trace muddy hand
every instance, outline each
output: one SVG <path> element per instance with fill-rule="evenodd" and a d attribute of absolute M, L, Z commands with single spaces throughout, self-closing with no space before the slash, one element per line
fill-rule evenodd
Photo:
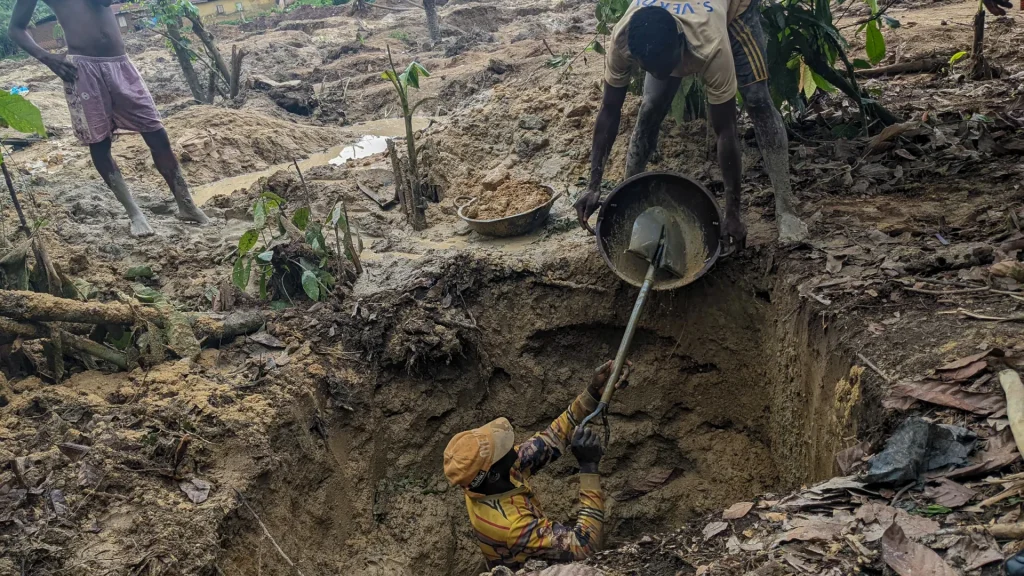
<path fill-rule="evenodd" d="M 723 256 L 727 256 L 743 250 L 745 246 L 747 231 L 745 226 L 742 222 L 739 217 L 732 218 L 726 217 L 722 227 L 722 237 L 724 245 Z"/>
<path fill-rule="evenodd" d="M 1005 9 L 1012 8 L 1014 4 L 1009 0 L 983 0 L 983 3 L 990 13 L 997 16 L 1003 16 L 1007 13 Z"/>
<path fill-rule="evenodd" d="M 600 192 L 596 190 L 593 191 L 589 190 L 578 198 L 574 205 L 577 212 L 579 222 L 582 228 L 594 235 L 595 232 L 588 222 L 589 218 L 597 209 L 600 203 Z"/>
<path fill-rule="evenodd" d="M 606 383 L 610 377 L 613 366 L 613 361 L 609 360 L 597 368 L 588 387 L 588 391 L 593 398 L 600 399 Z M 615 390 L 625 389 L 629 384 L 628 380 L 632 367 L 632 362 L 627 361 L 615 386 Z"/>
<path fill-rule="evenodd" d="M 65 82 L 72 83 L 76 80 L 77 74 L 77 67 L 71 62 L 67 61 L 64 56 L 51 55 L 42 61 L 48 67 L 59 77 Z"/>

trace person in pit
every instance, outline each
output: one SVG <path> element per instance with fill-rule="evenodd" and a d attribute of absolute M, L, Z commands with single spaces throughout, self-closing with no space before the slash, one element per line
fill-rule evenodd
<path fill-rule="evenodd" d="M 111 138 L 115 129 L 139 132 L 150 149 L 156 167 L 168 185 L 176 201 L 179 219 L 204 224 L 208 223 L 208 217 L 195 205 L 153 100 L 142 78 L 128 57 L 110 0 L 44 0 L 53 11 L 64 31 L 68 49 L 67 55 L 53 54 L 41 48 L 26 31 L 38 0 L 16 0 L 8 30 L 11 38 L 30 55 L 43 63 L 63 80 L 74 132 L 80 142 L 89 146 L 93 163 L 106 184 L 129 214 L 131 236 L 141 237 L 152 235 L 153 231 L 133 199 L 111 154 Z"/>
<path fill-rule="evenodd" d="M 738 90 L 752 121 L 764 164 L 774 188 L 776 217 L 780 243 L 797 243 L 807 236 L 807 227 L 797 214 L 790 182 L 787 134 L 781 117 L 769 93 L 765 38 L 760 21 L 759 0 L 634 0 L 612 32 L 603 87 L 603 99 L 594 129 L 590 180 L 586 191 L 575 203 L 580 225 L 593 233 L 587 221 L 598 207 L 605 165 L 618 132 L 623 104 L 634 69 L 646 71 L 642 103 L 628 148 L 626 178 L 644 172 L 657 143 L 659 131 L 683 77 L 698 73 L 706 88 L 711 123 L 717 137 L 718 160 L 723 175 L 726 209 L 722 227 L 727 251 L 743 248 L 747 232 L 740 216 L 741 153 L 736 124 L 737 112 L 736 95 Z"/>
<path fill-rule="evenodd" d="M 604 499 L 599 480 L 598 467 L 603 451 L 597 432 L 592 427 L 582 428 L 577 424 L 597 407 L 599 398 L 613 366 L 610 361 L 596 369 L 591 383 L 548 428 L 515 447 L 513 430 L 507 418 L 499 418 L 479 428 L 459 433 L 452 438 L 444 452 L 444 472 L 451 485 L 463 487 L 469 518 L 489 570 L 502 565 L 516 570 L 531 558 L 561 561 L 582 560 L 597 551 L 601 538 L 605 512 Z M 529 483 L 531 476 L 561 456 L 568 444 L 579 464 L 580 506 L 575 525 L 570 526 L 554 522 L 545 516 Z M 620 389 L 627 387 L 631 364 L 627 364 L 615 388 Z"/>

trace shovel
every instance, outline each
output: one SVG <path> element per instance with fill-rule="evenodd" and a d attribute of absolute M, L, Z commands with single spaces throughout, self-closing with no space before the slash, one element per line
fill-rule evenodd
<path fill-rule="evenodd" d="M 607 423 L 607 409 L 630 350 L 634 333 L 649 293 L 655 281 L 656 272 L 664 270 L 677 277 L 685 277 L 685 248 L 679 223 L 668 211 L 658 205 L 647 209 L 638 216 L 633 225 L 629 246 L 626 252 L 641 258 L 649 263 L 645 278 L 636 301 L 615 358 L 612 371 L 603 391 L 598 407 L 579 424 L 583 427 L 600 413 L 605 424 L 605 447 L 610 433 Z"/>

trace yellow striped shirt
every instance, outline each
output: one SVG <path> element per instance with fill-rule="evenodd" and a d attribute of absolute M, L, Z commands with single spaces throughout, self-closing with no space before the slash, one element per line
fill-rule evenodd
<path fill-rule="evenodd" d="M 466 502 L 470 520 L 489 568 L 501 565 L 516 568 L 529 559 L 536 558 L 551 560 L 578 560 L 588 557 L 597 550 L 601 537 L 604 518 L 603 496 L 598 474 L 580 474 L 580 508 L 575 525 L 569 526 L 550 521 L 544 514 L 528 482 L 531 476 L 556 459 L 565 451 L 578 422 L 597 407 L 597 401 L 585 391 L 546 429 L 515 448 L 519 457 L 510 472 L 510 480 L 516 488 L 503 494 L 487 496 L 466 491 Z"/>

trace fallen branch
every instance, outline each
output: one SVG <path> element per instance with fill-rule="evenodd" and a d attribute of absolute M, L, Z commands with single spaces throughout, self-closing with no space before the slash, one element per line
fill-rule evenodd
<path fill-rule="evenodd" d="M 927 73 L 936 72 L 948 66 L 949 58 L 923 58 L 891 65 L 883 66 L 867 69 L 856 70 L 856 76 L 864 78 L 873 78 L 883 76 L 910 73 Z"/>
<path fill-rule="evenodd" d="M 893 379 L 880 370 L 875 364 L 861 353 L 857 353 L 857 357 L 882 378 L 886 383 L 891 384 L 893 383 Z"/>
<path fill-rule="evenodd" d="M 162 328 L 164 324 L 164 317 L 157 309 L 140 306 L 134 307 L 119 303 L 82 302 L 35 292 L 0 290 L 0 314 L 18 320 L 41 322 L 59 321 L 76 323 L 130 325 L 140 320 L 151 322 Z"/>
<path fill-rule="evenodd" d="M 955 311 L 950 311 L 938 312 L 941 314 L 961 314 L 967 318 L 985 321 L 1002 322 L 1024 322 L 1024 315 L 1016 315 L 1008 317 L 998 317 L 979 314 L 962 309 L 959 309 Z"/>
<path fill-rule="evenodd" d="M 955 535 L 962 535 L 972 533 L 987 533 L 997 539 L 1006 540 L 1016 540 L 1024 538 L 1024 522 L 1016 523 L 1000 523 L 985 525 L 973 525 L 963 526 L 939 530 L 936 535 L 940 536 Z"/>
<path fill-rule="evenodd" d="M 17 336 L 27 339 L 40 339 L 52 337 L 51 330 L 56 331 L 60 338 L 60 342 L 64 347 L 77 350 L 113 364 L 121 369 L 127 369 L 128 365 L 127 355 L 86 338 L 74 335 L 64 330 L 33 323 L 19 322 L 6 318 L 0 317 L 0 333 L 7 337 Z M 4 338 L 0 338 L 0 342 L 4 342 Z"/>
<path fill-rule="evenodd" d="M 25 291 L 0 290 L 0 314 L 16 320 L 34 322 L 66 322 L 84 324 L 115 325 L 131 325 L 144 321 L 161 328 L 165 327 L 167 323 L 163 312 L 157 308 L 114 303 L 85 302 Z M 257 311 L 232 313 L 223 319 L 208 315 L 193 315 L 189 317 L 189 323 L 199 341 L 219 342 L 256 331 L 266 322 L 263 314 Z"/>
<path fill-rule="evenodd" d="M 266 526 L 255 511 L 249 504 L 246 498 L 236 488 L 234 491 L 241 502 L 245 507 L 253 516 L 256 520 L 266 536 L 271 542 L 279 554 L 291 568 L 292 567 L 299 576 L 304 576 L 301 571 L 285 553 L 271 534 Z"/>

